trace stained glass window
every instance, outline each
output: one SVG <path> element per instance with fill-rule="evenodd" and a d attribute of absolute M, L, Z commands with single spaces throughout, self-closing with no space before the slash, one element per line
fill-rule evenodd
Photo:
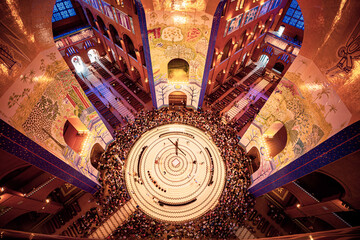
<path fill-rule="evenodd" d="M 71 17 L 76 15 L 76 13 L 70 0 L 56 0 L 56 2 L 54 6 L 53 14 L 52 18 L 52 22 L 54 22 Z"/>
<path fill-rule="evenodd" d="M 302 13 L 300 7 L 297 2 L 296 0 L 292 0 L 292 1 L 283 19 L 283 22 L 287 24 L 291 25 L 300 29 L 304 30 L 304 21 Z"/>

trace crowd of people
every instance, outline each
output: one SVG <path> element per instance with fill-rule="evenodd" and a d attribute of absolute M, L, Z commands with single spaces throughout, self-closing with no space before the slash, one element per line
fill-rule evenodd
<path fill-rule="evenodd" d="M 139 112 L 134 121 L 129 122 L 116 131 L 115 141 L 110 144 L 97 164 L 101 174 L 99 180 L 103 187 L 97 192 L 95 196 L 102 210 L 99 220 L 103 221 L 130 199 L 124 181 L 124 167 L 127 155 L 135 141 L 145 132 L 160 125 L 171 123 L 179 123 L 188 124 L 201 129 L 211 135 L 219 150 L 226 165 L 227 177 L 225 186 L 217 207 L 198 219 L 182 224 L 166 223 L 160 222 L 142 213 L 140 209 L 130 216 L 128 220 L 113 233 L 110 238 L 114 239 L 131 238 L 147 238 L 160 239 L 176 237 L 193 238 L 227 238 L 234 237 L 235 228 L 242 224 L 249 212 L 253 211 L 254 199 L 248 192 L 247 188 L 250 184 L 250 174 L 248 170 L 249 160 L 240 145 L 235 131 L 227 125 L 223 124 L 219 113 L 208 111 L 196 111 L 184 108 L 180 111 L 171 111 L 166 107 L 159 110 L 143 111 Z"/>

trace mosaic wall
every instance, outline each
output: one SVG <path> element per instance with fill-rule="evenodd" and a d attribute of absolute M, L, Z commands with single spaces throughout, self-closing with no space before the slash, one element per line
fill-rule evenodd
<path fill-rule="evenodd" d="M 187 96 L 187 106 L 191 106 L 197 109 L 207 53 L 212 21 L 212 16 L 202 11 L 189 11 L 192 10 L 171 12 L 163 9 L 163 10 L 146 11 L 146 17 L 151 58 L 153 70 L 154 82 L 158 107 L 168 105 L 168 95 L 174 91 L 183 91 Z M 188 79 L 178 83 L 174 82 L 169 82 L 168 69 L 168 63 L 174 58 L 179 58 L 185 60 L 189 65 Z"/>
<path fill-rule="evenodd" d="M 253 174 L 254 185 L 286 166 L 346 127 L 350 124 L 360 119 L 360 75 L 359 39 L 360 23 L 358 15 L 360 8 L 360 2 L 336 3 L 334 7 L 325 6 L 321 2 L 314 4 L 314 2 L 305 0 L 298 3 L 302 6 L 305 22 L 305 31 L 303 45 L 298 56 L 288 71 L 241 140 L 248 152 L 253 146 L 259 150 L 261 157 L 261 165 L 258 171 Z M 287 140 L 285 148 L 275 157 L 269 157 L 265 141 L 262 135 L 276 122 L 281 122 L 287 129 Z M 313 21 L 306 21 L 312 16 Z M 311 8 L 306 7 L 311 4 Z"/>
<path fill-rule="evenodd" d="M 1 8 L 6 14 L 0 25 L 1 31 L 7 33 L 0 36 L 1 55 L 6 56 L 5 61 L 0 62 L 1 91 L 0 96 L 0 117 L 6 122 L 59 158 L 91 179 L 96 180 L 97 170 L 91 166 L 89 155 L 92 146 L 97 142 L 105 148 L 106 144 L 113 139 L 74 77 L 57 49 L 52 37 L 51 22 L 51 11 L 48 19 L 38 19 L 43 22 L 40 29 L 38 24 L 25 17 L 31 11 L 21 8 L 17 1 L 9 1 L 9 3 L 2 3 Z M 63 137 L 63 127 L 68 118 L 77 116 L 89 131 L 89 137 L 84 147 L 82 157 L 67 146 Z M 35 6 L 41 2 L 32 0 L 29 5 Z M 23 15 L 19 15 L 18 9 L 22 10 Z M 47 3 L 50 10 L 53 3 Z"/>
<path fill-rule="evenodd" d="M 310 60 L 299 55 L 283 79 L 279 84 L 241 140 L 248 152 L 253 146 L 259 150 L 261 157 L 261 166 L 258 171 L 253 174 L 254 185 L 271 174 L 277 171 L 296 159 L 348 125 L 352 115 L 325 77 L 311 60 Z M 287 140 L 285 148 L 277 155 L 273 158 L 269 157 L 265 140 L 262 136 L 273 124 L 281 122 L 285 127 L 287 132 Z"/>

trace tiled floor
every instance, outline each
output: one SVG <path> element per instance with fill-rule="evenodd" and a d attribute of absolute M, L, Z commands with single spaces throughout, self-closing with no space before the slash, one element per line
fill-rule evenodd
<path fill-rule="evenodd" d="M 215 207 L 222 192 L 224 187 L 226 176 L 225 165 L 215 144 L 206 133 L 192 126 L 179 124 L 162 125 L 147 132 L 134 144 L 129 154 L 126 167 L 125 178 L 129 194 L 139 206 L 140 209 L 150 216 L 163 221 L 172 222 L 184 222 L 199 217 L 211 209 Z M 178 140 L 178 150 L 176 145 Z"/>

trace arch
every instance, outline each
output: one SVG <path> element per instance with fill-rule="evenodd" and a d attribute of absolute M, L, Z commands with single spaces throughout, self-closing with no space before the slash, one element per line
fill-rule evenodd
<path fill-rule="evenodd" d="M 269 157 L 274 157 L 278 154 L 285 148 L 287 141 L 287 132 L 286 128 L 283 123 L 279 122 L 274 122 L 266 131 L 263 135 L 264 139 L 269 152 Z"/>
<path fill-rule="evenodd" d="M 126 60 L 122 57 L 121 56 L 119 60 L 121 65 L 122 65 L 124 73 L 128 74 L 129 76 L 129 71 L 126 61 Z"/>
<path fill-rule="evenodd" d="M 242 34 L 239 40 L 239 48 L 243 48 L 247 39 L 247 34 L 246 36 L 247 31 L 245 30 Z"/>
<path fill-rule="evenodd" d="M 222 56 L 221 57 L 221 62 L 228 58 L 229 57 L 229 53 L 231 49 L 232 43 L 232 39 L 228 40 L 228 41 L 224 47 L 222 52 L 223 52 Z"/>
<path fill-rule="evenodd" d="M 331 177 L 323 173 L 319 172 L 313 172 L 309 174 L 296 180 L 297 184 L 299 184 L 299 185 L 310 193 L 314 195 L 317 199 L 321 201 L 325 199 L 328 200 L 340 198 L 344 195 L 345 191 L 343 187 L 338 181 Z"/>
<path fill-rule="evenodd" d="M 269 61 L 269 56 L 266 54 L 262 54 L 259 58 L 257 66 L 262 67 L 266 67 L 266 66 Z"/>
<path fill-rule="evenodd" d="M 276 62 L 273 68 L 273 70 L 275 70 L 281 74 L 283 71 L 285 67 L 283 63 L 279 62 Z"/>
<path fill-rule="evenodd" d="M 223 75 L 223 71 L 220 71 L 217 75 L 215 79 L 216 81 L 217 82 L 221 82 L 222 80 Z"/>
<path fill-rule="evenodd" d="M 109 30 L 112 37 L 112 39 L 114 43 L 115 44 L 122 49 L 121 40 L 117 30 L 115 28 L 111 23 L 109 26 Z"/>
<path fill-rule="evenodd" d="M 186 107 L 187 98 L 186 94 L 180 91 L 175 91 L 169 94 L 169 108 L 173 110 L 180 109 L 184 107 Z"/>
<path fill-rule="evenodd" d="M 105 37 L 109 38 L 109 37 L 106 26 L 104 22 L 100 16 L 97 16 L 97 21 L 101 32 Z"/>
<path fill-rule="evenodd" d="M 128 35 L 124 34 L 123 37 L 126 49 L 126 52 L 135 59 L 136 59 L 136 57 L 135 48 L 133 43 L 131 39 Z"/>
<path fill-rule="evenodd" d="M 91 63 L 96 62 L 94 61 L 99 60 L 100 56 L 98 51 L 96 49 L 92 48 L 93 49 L 89 49 L 87 53 L 87 54 L 89 58 Z"/>
<path fill-rule="evenodd" d="M 168 62 L 168 81 L 171 82 L 181 83 L 185 83 L 189 81 L 189 63 L 185 60 L 180 58 L 176 58 L 171 60 Z"/>
<path fill-rule="evenodd" d="M 233 61 L 229 69 L 229 73 L 232 75 L 235 75 L 236 74 L 235 69 L 236 71 L 237 60 Z"/>
<path fill-rule="evenodd" d="M 92 165 L 96 170 L 98 166 L 98 164 L 99 160 L 100 161 L 102 153 L 104 153 L 105 150 L 104 149 L 99 143 L 95 143 L 92 148 L 91 150 L 90 159 Z"/>
<path fill-rule="evenodd" d="M 278 35 L 280 38 L 285 30 L 285 25 L 281 25 L 276 33 L 277 37 Z"/>
<path fill-rule="evenodd" d="M 263 23 L 262 29 L 260 33 L 261 36 L 263 33 L 265 33 L 266 30 L 267 32 L 267 28 L 269 21 L 269 19 L 267 19 L 264 24 Z"/>
<path fill-rule="evenodd" d="M 94 17 L 90 10 L 87 8 L 86 9 L 86 14 L 88 18 L 88 20 L 91 26 L 96 29 L 98 30 L 97 26 L 96 26 Z"/>
<path fill-rule="evenodd" d="M 241 66 L 244 66 L 245 62 L 245 60 L 247 56 L 249 53 L 244 53 L 244 54 L 241 61 Z"/>
<path fill-rule="evenodd" d="M 140 72 L 137 70 L 138 69 L 132 66 L 133 75 L 134 79 L 132 79 L 136 82 L 140 82 L 141 78 Z"/>
<path fill-rule="evenodd" d="M 63 137 L 66 143 L 71 149 L 80 154 L 84 143 L 88 135 L 88 130 L 85 125 L 81 122 L 79 118 L 75 117 L 71 117 L 65 122 L 63 130 Z"/>
<path fill-rule="evenodd" d="M 76 55 L 71 58 L 71 62 L 74 67 L 76 71 L 76 72 L 80 73 L 84 71 L 85 69 L 85 65 L 81 57 L 77 55 Z"/>
<path fill-rule="evenodd" d="M 249 150 L 248 155 L 251 160 L 251 165 L 252 173 L 256 172 L 259 169 L 260 165 L 260 153 L 257 147 L 254 146 Z"/>

